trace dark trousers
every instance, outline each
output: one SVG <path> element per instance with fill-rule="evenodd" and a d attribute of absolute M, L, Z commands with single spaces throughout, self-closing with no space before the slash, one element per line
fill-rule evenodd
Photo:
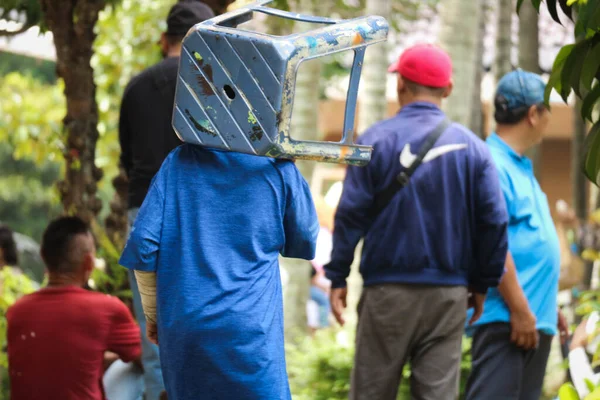
<path fill-rule="evenodd" d="M 466 287 L 452 287 L 389 284 L 365 287 L 359 303 L 355 361 L 352 373 L 350 400 L 395 400 L 401 380 L 403 365 L 410 360 L 411 370 L 410 386 L 412 399 L 423 400 L 456 400 L 459 382 L 461 351 L 461 342 L 466 315 L 467 291 Z"/>
<path fill-rule="evenodd" d="M 494 323 L 481 326 L 474 332 L 472 348 L 472 370 L 468 380 L 466 400 L 539 400 L 541 394 L 545 372 L 551 346 L 552 336 L 541 333 L 538 348 L 533 350 L 524 350 L 518 347 L 510 341 L 511 329 L 509 323 Z"/>

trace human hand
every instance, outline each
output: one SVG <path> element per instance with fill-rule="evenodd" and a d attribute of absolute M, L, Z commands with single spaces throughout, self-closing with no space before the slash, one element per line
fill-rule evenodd
<path fill-rule="evenodd" d="M 120 358 L 117 354 L 110 351 L 106 351 L 104 352 L 103 363 L 104 371 L 105 371 L 111 366 L 113 362 L 117 361 Z"/>
<path fill-rule="evenodd" d="M 345 308 L 346 308 L 347 304 L 346 300 L 347 296 L 347 288 L 335 288 L 331 289 L 330 298 L 331 306 L 334 316 L 338 323 L 342 326 L 344 325 L 345 321 L 342 315 Z"/>
<path fill-rule="evenodd" d="M 559 200 L 556 204 L 556 211 L 557 221 L 566 225 L 571 225 L 578 221 L 574 210 L 569 207 L 567 203 L 563 200 Z"/>
<path fill-rule="evenodd" d="M 147 320 L 146 323 L 146 334 L 150 342 L 156 345 L 158 345 L 158 339 L 157 326 L 155 322 L 151 322 Z"/>
<path fill-rule="evenodd" d="M 569 326 L 567 321 L 561 310 L 559 310 L 558 313 L 558 329 L 559 331 L 561 344 L 563 344 L 564 345 L 569 337 Z"/>
<path fill-rule="evenodd" d="M 588 341 L 588 335 L 586 330 L 587 320 L 588 319 L 584 319 L 577 327 L 573 333 L 570 345 L 570 349 L 571 351 L 578 348 L 586 346 Z"/>
<path fill-rule="evenodd" d="M 517 346 L 527 350 L 536 348 L 538 344 L 538 333 L 536 327 L 536 318 L 527 306 L 527 309 L 512 311 L 510 315 L 511 333 L 511 341 Z"/>
<path fill-rule="evenodd" d="M 484 304 L 486 295 L 484 294 L 472 292 L 469 293 L 468 304 L 467 308 L 473 308 L 474 310 L 472 317 L 469 321 L 469 325 L 471 325 L 477 321 L 481 316 L 483 312 Z"/>

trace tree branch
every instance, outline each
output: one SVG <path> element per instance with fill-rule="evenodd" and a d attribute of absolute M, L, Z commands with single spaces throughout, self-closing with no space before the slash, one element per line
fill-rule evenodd
<path fill-rule="evenodd" d="M 25 32 L 34 25 L 29 25 L 25 24 L 19 29 L 15 31 L 12 31 L 0 30 L 0 37 L 11 37 Z"/>

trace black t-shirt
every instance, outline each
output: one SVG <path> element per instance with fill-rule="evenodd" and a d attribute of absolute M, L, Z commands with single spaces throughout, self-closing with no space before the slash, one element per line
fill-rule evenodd
<path fill-rule="evenodd" d="M 129 193 L 128 204 L 129 208 L 140 207 L 147 193 L 152 179 L 159 169 L 167 155 L 175 148 L 182 143 L 175 133 L 172 127 L 172 116 L 177 78 L 179 57 L 170 57 L 147 69 L 131 80 L 124 92 L 121 108 L 119 126 L 119 137 L 121 148 L 121 162 L 129 179 Z"/>

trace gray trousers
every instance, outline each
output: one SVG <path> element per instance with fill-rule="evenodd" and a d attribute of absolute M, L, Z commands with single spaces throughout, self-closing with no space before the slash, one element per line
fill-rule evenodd
<path fill-rule="evenodd" d="M 511 329 L 509 323 L 494 323 L 481 326 L 474 332 L 472 348 L 472 370 L 468 380 L 466 400 L 539 400 L 541 393 L 548 359 L 551 347 L 552 336 L 541 333 L 538 348 L 534 350 L 523 350 L 519 348 L 510 341 Z"/>
<path fill-rule="evenodd" d="M 423 400 L 455 400 L 458 393 L 461 353 L 461 342 L 466 315 L 467 297 L 467 288 L 456 286 L 446 287 L 415 285 L 386 284 L 365 287 L 358 306 L 358 320 L 355 361 L 351 381 L 350 400 L 395 400 L 401 380 L 403 367 L 406 362 L 410 362 L 411 368 L 410 386 L 412 399 Z"/>

